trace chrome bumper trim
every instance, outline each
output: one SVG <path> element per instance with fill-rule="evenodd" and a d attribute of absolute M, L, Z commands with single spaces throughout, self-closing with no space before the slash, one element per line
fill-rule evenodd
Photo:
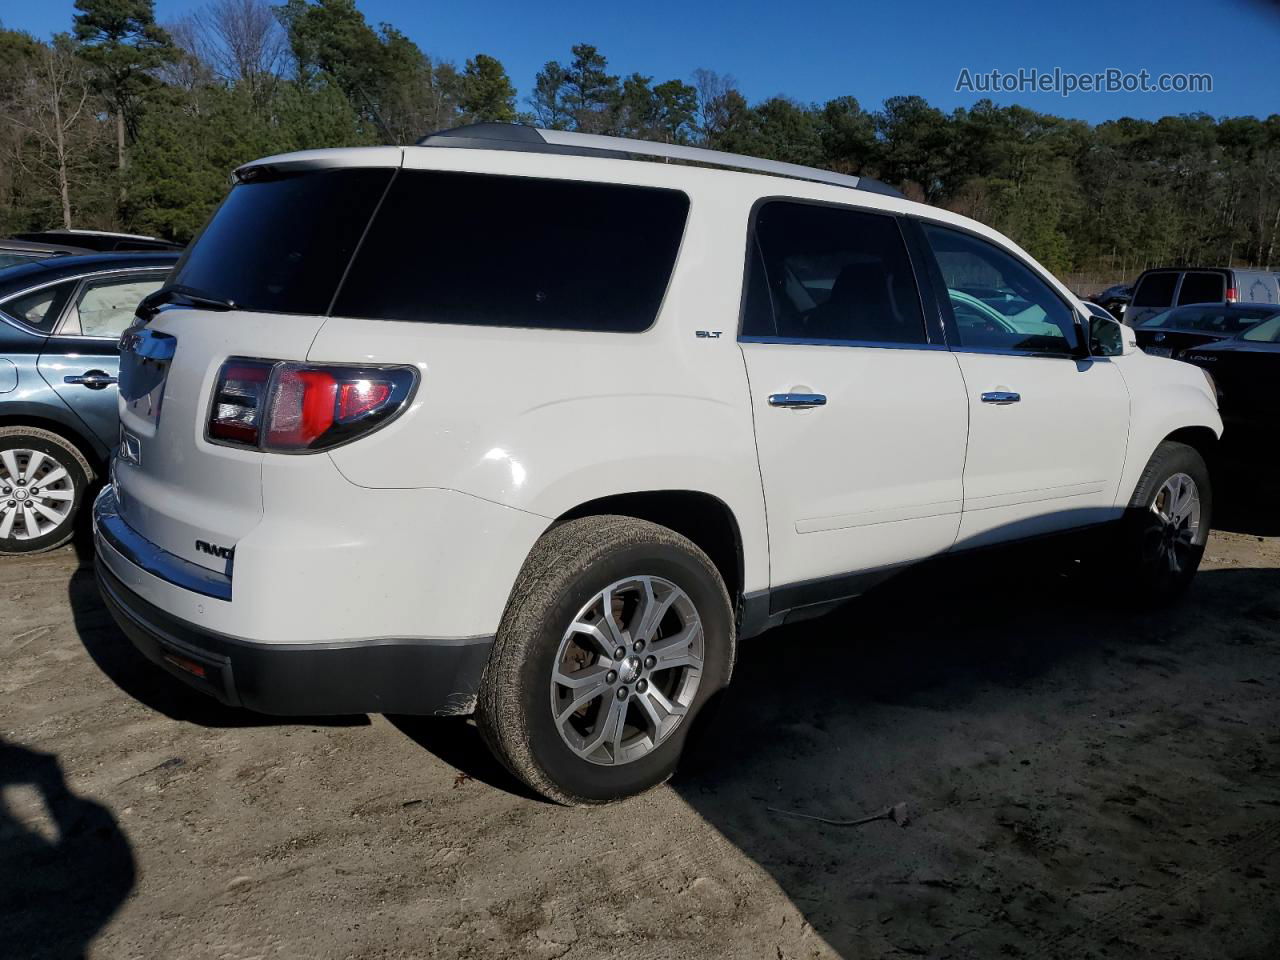
<path fill-rule="evenodd" d="M 99 494 L 93 505 L 93 528 L 98 553 L 106 545 L 121 557 L 149 574 L 181 588 L 212 598 L 227 601 L 232 600 L 232 584 L 229 576 L 207 569 L 164 550 L 144 538 L 127 525 L 119 514 L 117 500 L 112 487 L 108 484 Z"/>

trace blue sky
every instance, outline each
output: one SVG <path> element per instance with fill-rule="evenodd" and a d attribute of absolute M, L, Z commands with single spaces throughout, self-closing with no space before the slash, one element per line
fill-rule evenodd
<path fill-rule="evenodd" d="M 513 0 L 430 2 L 423 0 L 357 0 L 370 23 L 392 22 L 434 56 L 461 62 L 478 51 L 501 58 L 519 89 L 522 109 L 537 71 L 547 59 L 568 60 L 571 43 L 592 42 L 609 58 L 611 72 L 624 75 L 636 71 L 662 79 L 687 78 L 698 66 L 734 76 L 751 101 L 780 93 L 811 102 L 851 93 L 869 110 L 895 94 L 919 94 L 945 110 L 970 104 L 983 94 L 955 91 L 960 70 L 1015 72 L 1022 68 L 1090 73 L 1114 67 L 1132 71 L 1209 73 L 1214 77 L 1212 93 L 1077 93 L 1066 99 L 1055 93 L 996 94 L 991 99 L 1096 122 L 1123 116 L 1146 117 L 1200 111 L 1216 116 L 1280 113 L 1280 80 L 1273 54 L 1280 48 L 1280 7 L 1244 0 L 1045 4 L 1032 0 L 986 2 L 819 3 L 808 0 L 740 0 L 705 4 L 659 0 L 624 6 L 606 1 L 566 0 L 549 4 Z M 0 0 L 0 23 L 42 36 L 69 28 L 74 0 Z M 205 0 L 156 0 L 157 16 L 162 22 L 202 5 Z"/>

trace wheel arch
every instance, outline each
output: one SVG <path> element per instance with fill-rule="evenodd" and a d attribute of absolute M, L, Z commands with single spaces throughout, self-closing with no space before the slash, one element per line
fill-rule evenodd
<path fill-rule="evenodd" d="M 714 495 L 694 490 L 669 489 L 624 493 L 600 497 L 577 505 L 556 518 L 552 526 L 583 517 L 606 514 L 628 516 L 665 526 L 686 537 L 705 552 L 719 571 L 731 600 L 736 608 L 743 591 L 744 575 L 744 551 L 740 525 L 730 506 Z"/>
<path fill-rule="evenodd" d="M 1169 433 L 1159 442 L 1179 442 L 1187 445 L 1198 451 L 1208 464 L 1212 464 L 1220 439 L 1219 434 L 1207 425 L 1181 427 Z"/>
<path fill-rule="evenodd" d="M 90 482 L 105 476 L 106 456 L 100 446 L 73 425 L 53 417 L 19 411 L 11 411 L 0 407 L 0 427 L 30 427 L 45 430 L 58 435 L 77 448 L 94 472 L 94 476 L 90 478 Z"/>

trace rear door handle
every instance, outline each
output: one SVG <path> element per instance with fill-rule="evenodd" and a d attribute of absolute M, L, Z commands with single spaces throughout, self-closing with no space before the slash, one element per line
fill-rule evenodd
<path fill-rule="evenodd" d="M 780 393 L 769 395 L 768 404 L 775 407 L 786 407 L 803 409 L 817 407 L 826 405 L 827 399 L 825 395 L 813 393 Z"/>
<path fill-rule="evenodd" d="M 981 394 L 981 400 L 985 403 L 999 405 L 1006 405 L 1020 402 L 1021 398 L 1019 393 L 1007 391 L 991 391 Z"/>
<path fill-rule="evenodd" d="M 90 370 L 83 374 L 63 377 L 66 384 L 82 385 L 92 389 L 103 389 L 118 382 L 118 378 L 100 370 Z"/>

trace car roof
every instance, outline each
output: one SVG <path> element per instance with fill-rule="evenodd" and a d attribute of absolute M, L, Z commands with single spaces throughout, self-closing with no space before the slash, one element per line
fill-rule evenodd
<path fill-rule="evenodd" d="M 181 249 L 180 245 L 154 237 L 119 232 L 75 229 L 54 229 L 45 231 L 25 232 L 13 235 L 12 239 L 55 244 L 68 244 L 88 251 L 171 250 Z"/>
<path fill-rule="evenodd" d="M 726 190 L 753 201 L 790 200 L 848 205 L 871 212 L 915 217 L 976 235 L 1038 265 L 1038 274 L 1070 303 L 1079 303 L 1075 294 L 1012 239 L 983 223 L 942 208 L 908 199 L 895 189 L 868 179 L 797 165 L 692 148 L 505 124 L 538 135 L 533 147 L 505 145 L 490 138 L 467 136 L 467 128 L 457 128 L 458 136 L 444 137 L 445 143 L 428 143 L 439 134 L 430 135 L 414 146 L 376 146 L 315 149 L 265 157 L 240 166 L 234 173 L 238 183 L 252 183 L 309 171 L 352 169 L 387 169 L 426 170 L 623 184 L 682 190 L 692 194 Z M 643 157 L 677 162 L 644 162 Z"/>
<path fill-rule="evenodd" d="M 26 288 L 88 274 L 110 270 L 148 267 L 166 269 L 176 263 L 180 256 L 178 251 L 144 251 L 119 253 L 98 253 L 74 256 L 62 256 L 0 270 L 0 296 L 10 295 Z"/>
<path fill-rule="evenodd" d="M 91 253 L 92 251 L 87 248 L 65 244 L 21 239 L 14 237 L 0 238 L 0 250 L 8 250 L 35 253 L 44 253 L 53 256 L 72 254 Z"/>
<path fill-rule="evenodd" d="M 1204 272 L 1228 274 L 1243 274 L 1247 273 L 1268 274 L 1273 274 L 1277 272 L 1255 267 L 1240 268 L 1234 267 L 1179 266 L 1177 267 L 1159 267 L 1146 269 L 1139 275 L 1139 279 L 1147 274 L 1159 272 Z"/>

